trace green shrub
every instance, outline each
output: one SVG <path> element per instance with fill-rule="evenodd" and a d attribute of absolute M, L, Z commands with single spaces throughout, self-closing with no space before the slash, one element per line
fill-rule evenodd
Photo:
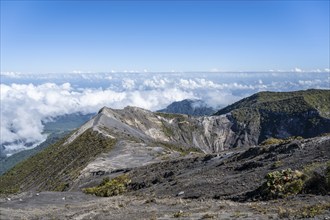
<path fill-rule="evenodd" d="M 179 212 L 174 213 L 173 217 L 176 218 L 188 217 L 189 215 L 189 213 L 186 213 L 181 210 L 177 211 Z"/>
<path fill-rule="evenodd" d="M 93 194 L 97 196 L 106 197 L 114 196 L 119 195 L 126 192 L 128 184 L 131 182 L 127 175 L 122 175 L 110 180 L 108 177 L 104 178 L 102 182 L 98 186 L 89 188 L 82 189 L 84 190 L 82 191 L 88 194 Z"/>
<path fill-rule="evenodd" d="M 267 174 L 266 177 L 266 181 L 263 186 L 263 191 L 264 195 L 268 198 L 282 198 L 290 195 L 294 195 L 299 193 L 302 191 L 304 184 L 305 175 L 301 172 L 297 170 L 293 171 L 290 168 L 285 170 L 279 171 L 275 171 Z"/>
<path fill-rule="evenodd" d="M 260 145 L 264 146 L 267 145 L 279 144 L 288 143 L 291 141 L 296 140 L 303 140 L 303 137 L 299 136 L 291 136 L 289 137 L 288 137 L 284 139 L 274 138 L 272 137 L 267 139 L 263 141 Z"/>

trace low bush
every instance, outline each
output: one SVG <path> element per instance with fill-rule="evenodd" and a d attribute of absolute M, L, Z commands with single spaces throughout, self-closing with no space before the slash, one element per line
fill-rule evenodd
<path fill-rule="evenodd" d="M 294 171 L 289 168 L 289 169 L 284 170 L 280 171 L 275 171 L 267 174 L 265 178 L 266 178 L 266 182 L 263 184 L 262 189 L 265 198 L 271 199 L 282 198 L 290 195 L 294 195 L 300 193 L 302 190 L 304 185 L 305 175 L 301 172 L 297 170 Z"/>
<path fill-rule="evenodd" d="M 260 145 L 264 146 L 268 145 L 279 144 L 284 143 L 284 140 L 275 138 L 269 138 L 267 139 L 260 144 Z"/>
<path fill-rule="evenodd" d="M 110 180 L 108 177 L 104 178 L 102 182 L 98 186 L 89 188 L 82 189 L 84 190 L 82 191 L 88 194 L 93 194 L 97 196 L 106 197 L 114 196 L 119 195 L 126 192 L 128 184 L 131 182 L 127 175 L 122 175 Z"/>
<path fill-rule="evenodd" d="M 303 137 L 299 136 L 291 136 L 283 139 L 275 138 L 272 137 L 265 140 L 260 144 L 262 146 L 278 144 L 289 143 L 290 141 L 297 140 L 303 140 Z"/>
<path fill-rule="evenodd" d="M 325 195 L 330 192 L 330 161 L 319 163 L 313 163 L 306 166 L 304 168 L 302 171 L 294 170 L 294 171 L 289 168 L 281 171 L 276 171 L 268 173 L 265 178 L 266 182 L 262 186 L 258 188 L 259 194 L 264 199 L 273 199 L 282 198 L 286 197 L 290 195 L 295 195 L 299 193 L 303 193 L 320 194 Z"/>

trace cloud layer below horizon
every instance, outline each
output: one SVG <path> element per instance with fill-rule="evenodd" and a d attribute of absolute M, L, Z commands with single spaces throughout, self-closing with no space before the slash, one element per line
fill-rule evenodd
<path fill-rule="evenodd" d="M 94 113 L 104 106 L 112 108 L 122 108 L 128 105 L 141 107 L 152 111 L 162 109 L 174 101 L 179 101 L 185 99 L 202 99 L 211 106 L 218 108 L 223 107 L 251 94 L 261 91 L 289 91 L 313 88 L 329 89 L 329 73 L 189 73 L 133 73 L 100 73 L 90 74 L 78 73 L 76 74 L 45 74 L 41 75 L 15 74 L 2 75 L 1 92 L 1 144 L 4 148 L 7 155 L 27 148 L 31 145 L 39 143 L 47 137 L 43 133 L 43 122 L 57 116 L 78 112 L 85 113 Z"/>

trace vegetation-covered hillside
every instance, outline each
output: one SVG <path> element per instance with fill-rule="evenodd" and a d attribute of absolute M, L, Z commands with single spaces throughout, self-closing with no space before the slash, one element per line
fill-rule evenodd
<path fill-rule="evenodd" d="M 22 151 L 14 154 L 8 157 L 2 158 L 0 160 L 0 175 L 4 174 L 5 172 L 13 167 L 20 162 L 27 159 L 32 156 L 36 154 L 49 146 L 55 143 L 66 136 L 67 134 L 71 132 L 65 131 L 66 132 L 51 133 L 44 142 L 34 148 Z"/>
<path fill-rule="evenodd" d="M 79 176 L 79 172 L 91 161 L 99 154 L 111 150 L 115 143 L 115 140 L 104 136 L 99 133 L 89 129 L 79 136 L 73 142 L 66 144 L 65 143 L 66 138 L 50 146 L 39 153 L 20 163 L 0 177 L 0 193 L 9 193 L 23 191 L 27 189 L 36 188 L 40 190 L 51 190 L 62 191 L 69 187 L 72 182 Z"/>
<path fill-rule="evenodd" d="M 236 130 L 240 130 L 246 127 L 250 127 L 249 129 L 254 131 L 255 135 L 259 135 L 259 143 L 270 137 L 281 138 L 286 138 L 292 136 L 313 137 L 325 133 L 330 132 L 330 90 L 320 90 L 312 89 L 312 90 L 289 92 L 261 92 L 241 100 L 218 111 L 215 115 L 220 115 L 230 113 L 232 118 L 237 124 Z"/>
<path fill-rule="evenodd" d="M 82 125 L 87 121 L 91 119 L 94 114 L 73 113 L 55 117 L 47 120 L 43 121 L 44 129 L 43 133 L 47 135 L 47 139 L 43 142 L 34 148 L 21 151 L 10 156 L 9 157 L 5 156 L 0 158 L 0 175 L 1 175 L 14 166 L 18 163 L 36 154 L 45 148 L 63 138 L 68 134 Z"/>
<path fill-rule="evenodd" d="M 248 97 L 243 99 L 224 108 L 215 113 L 215 115 L 219 115 L 228 113 L 234 110 L 238 116 L 239 115 L 239 111 L 243 111 L 243 109 L 248 108 L 257 109 L 281 113 L 288 113 L 290 114 L 304 112 L 311 110 L 315 110 L 323 117 L 330 119 L 330 90 L 325 90 L 311 89 L 309 90 L 298 91 L 290 92 L 260 92 Z"/>

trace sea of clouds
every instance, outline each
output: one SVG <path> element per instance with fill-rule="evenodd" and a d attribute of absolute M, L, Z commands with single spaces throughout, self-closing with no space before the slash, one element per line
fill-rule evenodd
<path fill-rule="evenodd" d="M 80 112 L 85 113 L 94 113 L 104 106 L 115 108 L 123 108 L 128 105 L 141 107 L 152 111 L 162 109 L 174 101 L 179 101 L 185 99 L 202 99 L 209 105 L 216 108 L 220 108 L 259 91 L 290 91 L 314 88 L 329 89 L 330 77 L 328 72 L 276 72 L 254 73 L 250 72 L 228 73 L 205 73 L 201 72 L 189 73 L 95 73 L 83 73 L 78 71 L 74 73 L 52 74 L 24 74 L 12 72 L 1 73 L 1 99 L 1 151 L 6 154 L 10 154 L 33 147 L 45 140 L 46 136 L 43 132 L 43 122 L 60 115 Z"/>

